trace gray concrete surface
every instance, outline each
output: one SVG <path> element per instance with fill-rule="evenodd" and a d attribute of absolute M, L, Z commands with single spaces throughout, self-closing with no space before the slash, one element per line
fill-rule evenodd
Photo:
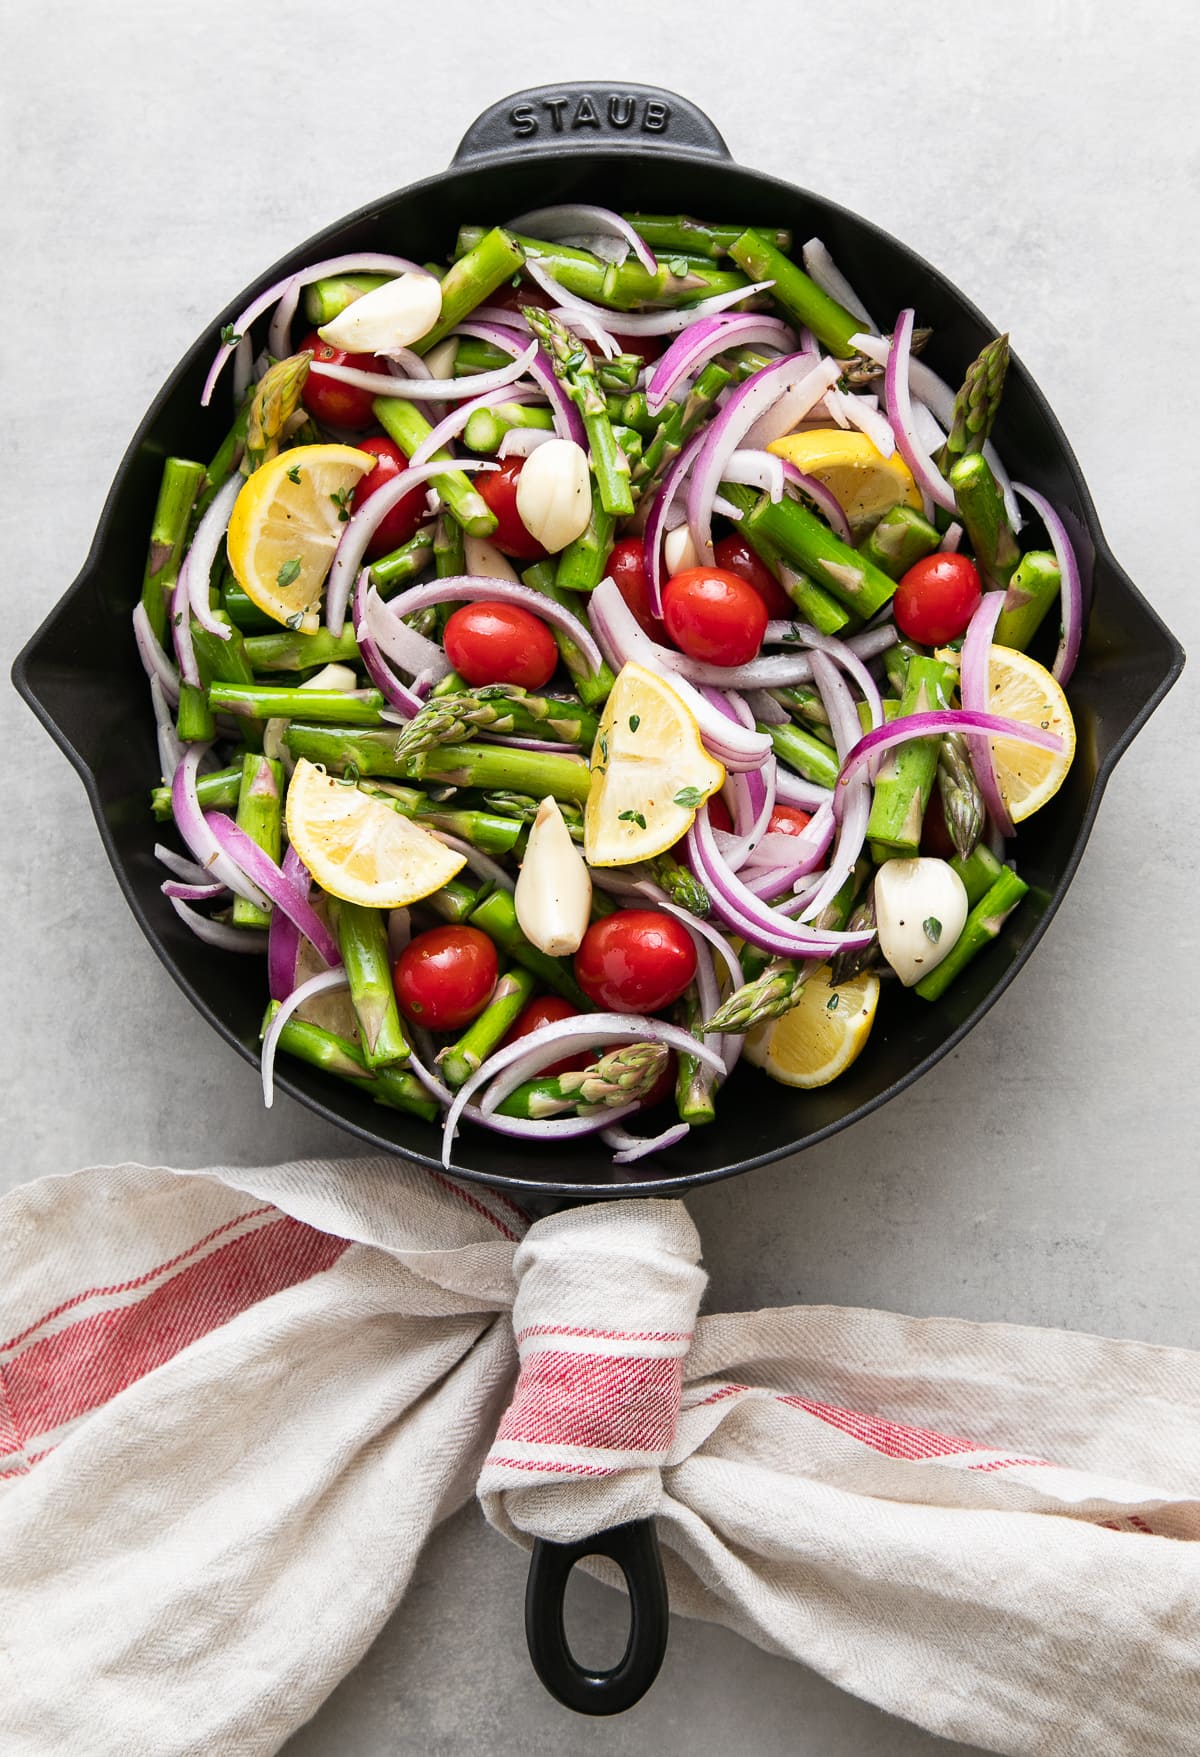
<path fill-rule="evenodd" d="M 1197 246 L 1196 9 L 1180 0 L 1135 14 L 1110 0 L 1012 0 L 1003 9 L 862 1 L 852 10 L 748 0 L 738 7 L 544 6 L 527 16 L 467 1 L 448 9 L 158 4 L 47 0 L 7 15 L 5 42 L 4 640 L 15 651 L 78 569 L 126 439 L 171 365 L 224 300 L 303 234 L 388 189 L 442 167 L 470 117 L 499 95 L 535 80 L 611 75 L 662 80 L 706 105 L 742 161 L 821 190 L 898 232 L 1004 323 L 1071 435 L 1115 550 L 1185 643 L 1196 647 L 1194 386 Z M 883 1113 L 818 1151 L 695 1198 L 717 1306 L 814 1300 L 1050 1324 L 1199 1346 L 1196 1059 L 1197 686 L 1189 673 L 1118 770 L 1072 893 L 1031 967 L 956 1055 Z M 121 1157 L 194 1165 L 343 1149 L 341 1137 L 286 1100 L 264 1117 L 254 1076 L 191 1012 L 141 939 L 108 872 L 77 781 L 13 694 L 1 691 L 5 923 L 0 1184 Z M 576 1722 L 545 1697 L 529 1675 L 519 1627 L 523 1563 L 467 1509 L 431 1544 L 409 1602 L 290 1750 L 298 1757 L 589 1752 L 918 1757 L 951 1749 L 716 1629 L 678 1621 L 661 1683 L 639 1709 L 615 1725 Z M 585 1581 L 572 1611 L 584 1648 L 617 1642 L 616 1600 Z"/>

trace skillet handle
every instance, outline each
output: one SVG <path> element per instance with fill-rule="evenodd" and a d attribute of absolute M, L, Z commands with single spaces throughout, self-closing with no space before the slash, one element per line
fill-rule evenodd
<path fill-rule="evenodd" d="M 666 1585 L 654 1520 L 646 1519 L 627 1523 L 570 1545 L 535 1539 L 526 1589 L 525 1620 L 527 1643 L 533 1667 L 548 1691 L 560 1702 L 579 1713 L 597 1716 L 621 1713 L 639 1701 L 658 1675 L 667 1643 L 669 1611 Z M 616 1561 L 624 1575 L 630 1602 L 630 1629 L 625 1651 L 617 1665 L 605 1671 L 588 1671 L 575 1660 L 568 1645 L 564 1623 L 564 1600 L 568 1577 L 577 1560 L 598 1554 Z"/>
<path fill-rule="evenodd" d="M 455 166 L 490 157 L 529 151 L 562 150 L 627 150 L 640 153 L 659 144 L 674 152 L 682 151 L 728 160 L 731 155 L 719 131 L 703 111 L 682 96 L 663 88 L 640 85 L 572 82 L 524 89 L 494 103 L 468 128 L 453 158 Z"/>

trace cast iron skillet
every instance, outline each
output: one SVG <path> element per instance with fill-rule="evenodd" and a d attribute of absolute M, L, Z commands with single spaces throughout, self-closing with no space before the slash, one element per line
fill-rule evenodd
<path fill-rule="evenodd" d="M 180 925 L 162 897 L 146 791 L 158 768 L 148 694 L 129 631 L 163 458 L 172 453 L 205 459 L 215 451 L 229 422 L 227 406 L 201 411 L 198 398 L 220 326 L 280 275 L 324 256 L 359 250 L 392 250 L 420 260 L 446 258 L 460 223 L 493 223 L 523 210 L 568 199 L 792 228 L 798 242 L 818 233 L 874 310 L 889 314 L 910 303 L 935 332 L 926 357 L 951 383 L 995 328 L 942 275 L 876 226 L 808 192 L 734 164 L 714 124 L 685 99 L 653 87 L 570 84 L 522 91 L 493 105 L 468 130 L 449 170 L 360 210 L 298 247 L 214 318 L 155 399 L 121 464 L 83 571 L 14 664 L 14 683 L 81 775 L 117 879 L 152 947 L 192 1002 L 245 1058 L 256 1062 L 263 994 L 238 960 L 211 954 Z M 569 1164 L 556 1153 L 467 1130 L 460 1137 L 452 1170 L 466 1178 L 545 1199 L 672 1193 L 803 1150 L 881 1106 L 944 1056 L 986 1012 L 1029 956 L 1068 889 L 1114 764 L 1180 673 L 1183 651 L 1108 550 L 1074 457 L 1046 401 L 1018 361 L 1013 361 L 996 439 L 1012 472 L 1045 492 L 1067 517 L 1094 585 L 1090 621 L 1070 693 L 1078 731 L 1076 762 L 1061 794 L 1020 833 L 1021 870 L 1032 890 L 1000 940 L 976 961 L 936 1007 L 889 990 L 868 1053 L 831 1089 L 805 1094 L 767 1086 L 762 1075 L 740 1066 L 723 1092 L 717 1122 L 650 1162 L 617 1169 L 596 1141 L 573 1143 Z M 575 1547 L 540 1545 L 531 1565 L 526 1624 L 535 1665 L 556 1696 L 586 1713 L 611 1713 L 636 1701 L 658 1670 L 666 1634 L 665 1591 L 651 1525 L 643 1522 Z M 562 1627 L 562 1598 L 571 1565 L 591 1552 L 611 1555 L 631 1585 L 632 1627 L 625 1658 L 609 1673 L 586 1673 L 571 1658 Z M 437 1165 L 436 1131 L 297 1064 L 278 1068 L 277 1081 L 290 1094 L 375 1147 Z"/>

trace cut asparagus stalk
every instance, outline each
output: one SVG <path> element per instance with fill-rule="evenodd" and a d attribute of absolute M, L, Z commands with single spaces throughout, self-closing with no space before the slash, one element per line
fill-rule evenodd
<path fill-rule="evenodd" d="M 406 1062 L 410 1054 L 396 1004 L 384 913 L 380 910 L 340 900 L 333 905 L 331 911 L 368 1067 L 376 1069 Z"/>
<path fill-rule="evenodd" d="M 243 760 L 236 818 L 237 825 L 277 864 L 280 858 L 282 833 L 282 796 L 283 778 L 281 765 L 260 755 L 247 754 Z M 270 925 L 271 905 L 264 909 L 238 895 L 233 902 L 232 919 L 234 926 L 260 928 Z"/>
<path fill-rule="evenodd" d="M 1027 650 L 1043 620 L 1061 596 L 1061 575 L 1056 558 L 1050 551 L 1029 551 L 1021 559 L 1011 577 L 1004 607 L 996 624 L 994 639 L 997 644 L 1022 651 Z"/>
<path fill-rule="evenodd" d="M 165 462 L 153 522 L 143 577 L 141 599 L 157 639 L 161 642 L 166 638 L 167 600 L 175 587 L 195 500 L 205 475 L 203 465 L 176 457 L 168 457 Z"/>
<path fill-rule="evenodd" d="M 729 254 L 754 282 L 773 281 L 772 296 L 796 322 L 810 329 L 816 338 L 836 357 L 849 358 L 855 353 L 851 338 L 863 329 L 862 321 L 820 289 L 813 280 L 762 233 L 752 230 L 743 233 L 729 245 Z"/>
<path fill-rule="evenodd" d="M 916 992 L 925 1000 L 936 1001 L 962 971 L 984 948 L 995 940 L 1010 915 L 1030 888 L 1008 868 L 1003 868 L 996 881 L 969 913 L 964 927 L 953 949 L 938 967 L 916 985 Z"/>
<path fill-rule="evenodd" d="M 521 930 L 512 896 L 506 891 L 496 889 L 471 914 L 471 924 L 485 932 L 508 958 L 531 972 L 541 984 L 569 1001 L 580 1011 L 594 1011 L 593 1004 L 579 987 L 569 961 L 548 956 L 530 943 Z"/>
<path fill-rule="evenodd" d="M 537 984 L 532 971 L 516 966 L 500 976 L 488 1005 L 453 1046 L 443 1052 L 439 1060 L 439 1072 L 444 1082 L 454 1090 L 464 1084 L 499 1045 L 528 1003 Z"/>
<path fill-rule="evenodd" d="M 621 1107 L 648 1097 L 663 1071 L 670 1051 L 661 1043 L 634 1043 L 612 1050 L 584 1069 L 535 1079 L 519 1087 L 497 1107 L 500 1114 L 521 1118 L 540 1119 L 566 1114 L 589 1115 L 597 1109 Z"/>
<path fill-rule="evenodd" d="M 433 461 L 446 460 L 449 468 L 431 479 L 431 485 L 464 529 L 477 536 L 489 536 L 496 528 L 496 518 L 463 471 L 455 468 L 445 447 L 433 455 Z M 408 458 L 433 431 L 426 418 L 415 405 L 397 397 L 375 398 L 372 406 L 374 416 L 386 433 Z"/>

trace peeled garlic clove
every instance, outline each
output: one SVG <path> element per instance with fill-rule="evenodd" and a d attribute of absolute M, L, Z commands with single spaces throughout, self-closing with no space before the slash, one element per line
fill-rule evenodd
<path fill-rule="evenodd" d="M 700 565 L 700 559 L 688 523 L 684 523 L 667 533 L 663 543 L 663 558 L 668 577 Z"/>
<path fill-rule="evenodd" d="M 434 276 L 425 273 L 407 272 L 360 296 L 318 331 L 320 338 L 331 346 L 348 352 L 375 353 L 409 346 L 433 329 L 441 313 L 441 285 Z"/>
<path fill-rule="evenodd" d="M 464 550 L 465 566 L 467 574 L 519 583 L 519 577 L 508 558 L 486 539 L 475 537 L 468 534 L 464 539 Z"/>
<path fill-rule="evenodd" d="M 346 693 L 358 690 L 360 686 L 357 675 L 351 667 L 332 661 L 298 686 L 303 689 Z"/>
<path fill-rule="evenodd" d="M 592 503 L 590 474 L 586 454 L 574 441 L 556 438 L 538 446 L 525 461 L 517 481 L 516 504 L 518 514 L 529 533 L 551 553 L 557 553 L 581 535 L 588 526 Z"/>
<path fill-rule="evenodd" d="M 878 870 L 873 884 L 880 950 L 905 987 L 914 985 L 941 963 L 955 945 L 965 925 L 969 907 L 964 883 L 946 861 L 934 858 L 889 859 Z"/>
<path fill-rule="evenodd" d="M 581 854 L 572 839 L 555 798 L 547 797 L 542 800 L 532 824 L 514 898 L 518 922 L 527 939 L 549 956 L 564 956 L 576 952 L 588 928 L 593 884 Z"/>
<path fill-rule="evenodd" d="M 456 360 L 459 342 L 457 337 L 450 337 L 431 349 L 423 356 L 425 364 L 433 378 L 441 380 L 449 379 L 455 376 Z"/>

